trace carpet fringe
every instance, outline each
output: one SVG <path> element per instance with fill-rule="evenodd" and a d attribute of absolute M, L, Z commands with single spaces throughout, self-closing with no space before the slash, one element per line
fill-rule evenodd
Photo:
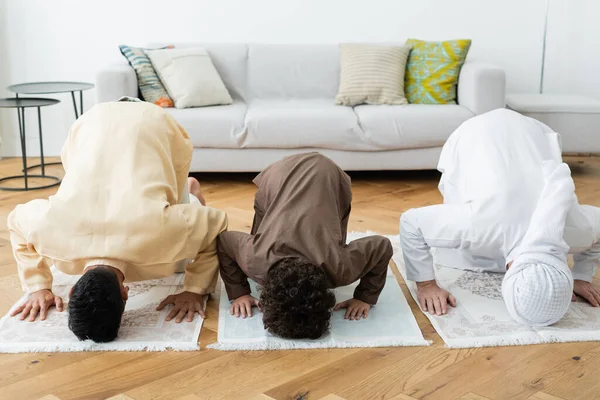
<path fill-rule="evenodd" d="M 561 333 L 561 337 L 551 334 L 546 337 L 547 332 L 542 331 L 536 333 L 536 337 L 498 337 L 458 339 L 446 339 L 446 348 L 470 348 L 493 347 L 532 345 L 540 344 L 563 343 L 575 342 L 596 341 L 600 341 L 600 332 L 572 333 L 567 334 Z"/>
<path fill-rule="evenodd" d="M 274 350 L 303 350 L 333 348 L 363 348 L 386 347 L 398 347 L 427 346 L 431 345 L 432 341 L 424 340 L 386 340 L 359 342 L 346 342 L 333 339 L 325 341 L 319 341 L 314 343 L 303 341 L 271 340 L 252 343 L 218 343 L 209 344 L 206 348 L 222 351 L 251 351 Z"/>
<path fill-rule="evenodd" d="M 8 354 L 15 353 L 43 353 L 56 352 L 111 351 L 135 352 L 144 351 L 154 352 L 165 351 L 197 351 L 201 349 L 198 343 L 171 343 L 167 344 L 163 343 L 141 343 L 137 344 L 133 343 L 120 343 L 116 342 L 110 343 L 96 343 L 90 340 L 77 343 L 24 343 L 16 345 L 12 344 L 0 343 L 0 353 L 4 353 Z"/>

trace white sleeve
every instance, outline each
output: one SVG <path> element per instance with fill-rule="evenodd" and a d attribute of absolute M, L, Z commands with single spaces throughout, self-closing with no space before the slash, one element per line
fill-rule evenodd
<path fill-rule="evenodd" d="M 579 206 L 579 212 L 583 213 L 588 220 L 592 222 L 593 232 L 591 232 L 595 240 L 589 249 L 580 253 L 573 254 L 574 263 L 572 271 L 574 280 L 582 280 L 587 282 L 591 282 L 600 264 L 600 208 L 589 206 Z"/>
<path fill-rule="evenodd" d="M 574 185 L 568 165 L 554 161 L 545 161 L 543 165 L 545 178 L 545 185 L 530 221 L 528 229 L 521 243 L 521 251 L 520 256 L 529 256 L 533 258 L 540 254 L 551 257 L 562 264 L 567 264 L 567 256 L 569 248 L 564 239 L 565 222 L 574 200 Z"/>
<path fill-rule="evenodd" d="M 443 204 L 408 210 L 402 214 L 400 221 L 400 238 L 406 270 L 407 279 L 418 282 L 426 281 L 435 279 L 433 260 L 430 248 L 435 247 L 462 249 L 467 249 L 471 246 L 472 228 L 472 219 L 471 210 L 468 205 L 459 205 Z"/>

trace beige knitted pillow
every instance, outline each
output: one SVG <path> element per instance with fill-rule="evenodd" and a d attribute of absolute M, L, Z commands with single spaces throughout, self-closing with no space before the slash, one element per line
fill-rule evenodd
<path fill-rule="evenodd" d="M 411 48 L 410 46 L 393 46 L 362 44 L 340 44 L 340 61 L 341 71 L 339 91 L 336 97 L 336 104 L 350 106 L 361 104 L 387 104 L 394 105 L 407 103 L 404 92 L 404 80 L 406 64 Z"/>

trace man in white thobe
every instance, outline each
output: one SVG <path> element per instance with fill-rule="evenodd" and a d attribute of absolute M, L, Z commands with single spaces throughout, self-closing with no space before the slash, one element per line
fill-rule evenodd
<path fill-rule="evenodd" d="M 408 279 L 417 282 L 420 304 L 423 310 L 439 315 L 447 313 L 447 304 L 455 306 L 455 298 L 436 283 L 431 249 L 436 247 L 436 260 L 441 265 L 475 271 L 506 273 L 502 290 L 509 311 L 515 320 L 528 325 L 549 325 L 563 317 L 574 291 L 595 306 L 600 306 L 600 291 L 590 284 L 600 259 L 600 208 L 579 205 L 573 191 L 569 168 L 561 160 L 560 136 L 542 123 L 508 110 L 499 109 L 471 119 L 459 127 L 450 137 L 443 148 L 438 167 L 443 174 L 438 188 L 444 197 L 444 204 L 409 210 L 401 216 L 400 235 Z M 566 266 L 567 252 L 574 253 L 574 266 L 572 272 Z"/>

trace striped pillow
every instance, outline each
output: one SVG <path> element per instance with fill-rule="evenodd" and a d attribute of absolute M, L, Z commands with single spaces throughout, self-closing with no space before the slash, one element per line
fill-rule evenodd
<path fill-rule="evenodd" d="M 121 52 L 127 59 L 129 63 L 135 71 L 137 76 L 138 85 L 142 98 L 146 101 L 157 105 L 164 108 L 174 107 L 173 102 L 160 80 L 155 70 L 145 52 L 146 49 L 121 45 L 119 47 Z M 161 49 L 171 49 L 175 46 L 166 46 Z"/>
<path fill-rule="evenodd" d="M 393 46 L 358 44 L 341 44 L 340 49 L 340 60 L 341 72 L 339 92 L 336 98 L 336 104 L 350 106 L 361 104 L 387 104 L 394 105 L 407 103 L 404 93 L 404 77 L 406 64 L 411 48 L 410 46 Z"/>

